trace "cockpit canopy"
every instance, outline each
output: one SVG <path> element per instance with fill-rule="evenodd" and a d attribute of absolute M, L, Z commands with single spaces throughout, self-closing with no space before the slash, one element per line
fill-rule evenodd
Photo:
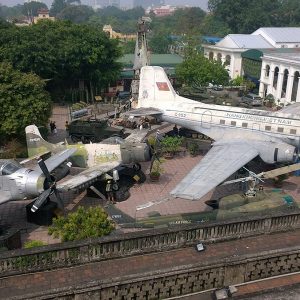
<path fill-rule="evenodd" d="M 0 175 L 8 175 L 12 174 L 18 170 L 22 168 L 22 166 L 18 163 L 14 161 L 10 160 L 0 160 Z"/>

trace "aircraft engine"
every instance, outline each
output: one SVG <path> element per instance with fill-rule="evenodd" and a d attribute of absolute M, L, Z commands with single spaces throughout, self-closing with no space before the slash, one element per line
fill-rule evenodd
<path fill-rule="evenodd" d="M 45 179 L 46 179 L 44 175 L 34 171 L 29 170 L 30 171 L 32 171 L 28 174 L 25 186 L 26 192 L 29 195 L 33 196 L 37 196 L 43 192 L 45 187 L 44 188 L 45 183 Z"/>
<path fill-rule="evenodd" d="M 275 143 L 272 148 L 265 145 L 262 145 L 262 149 L 259 149 L 259 154 L 263 161 L 270 164 L 278 162 L 294 162 L 297 160 L 298 156 L 298 149 L 293 146 L 283 143 Z"/>
<path fill-rule="evenodd" d="M 124 164 L 135 163 L 133 162 L 149 161 L 151 156 L 150 155 L 150 147 L 145 143 L 133 143 L 131 144 L 124 144 L 120 145 L 121 149 L 121 157 Z"/>

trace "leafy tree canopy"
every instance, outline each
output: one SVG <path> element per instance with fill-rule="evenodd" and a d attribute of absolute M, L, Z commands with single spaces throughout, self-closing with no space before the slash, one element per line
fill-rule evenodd
<path fill-rule="evenodd" d="M 23 15 L 28 16 L 37 16 L 38 14 L 38 10 L 41 9 L 48 9 L 47 5 L 41 2 L 40 2 L 30 1 L 32 2 L 24 3 L 22 10 Z"/>
<path fill-rule="evenodd" d="M 61 86 L 62 89 L 67 89 L 80 79 L 92 84 L 96 84 L 101 87 L 105 86 L 119 75 L 120 64 L 115 61 L 120 57 L 121 52 L 118 46 L 118 41 L 109 39 L 104 33 L 97 28 L 86 25 L 78 25 L 63 21 L 42 21 L 34 25 L 26 27 L 15 27 L 4 29 L 0 29 L 0 61 L 8 60 L 16 68 L 22 71 L 27 72 L 32 71 L 41 77 L 48 80 L 48 86 L 56 87 Z"/>
<path fill-rule="evenodd" d="M 211 61 L 206 58 L 201 54 L 194 52 L 186 57 L 182 63 L 177 66 L 176 71 L 176 77 L 183 83 L 189 85 L 195 85 L 206 86 L 210 83 L 217 84 L 222 84 L 224 85 L 228 83 L 229 77 L 228 73 L 220 63 L 215 61 Z"/>
<path fill-rule="evenodd" d="M 23 136 L 25 128 L 28 124 L 46 125 L 50 114 L 50 106 L 51 104 L 49 94 L 44 89 L 46 83 L 33 73 L 23 73 L 15 69 L 8 63 L 0 63 L 0 114 L 2 118 L 0 125 L 0 134 L 2 141 L 6 138 L 17 137 Z"/>
<path fill-rule="evenodd" d="M 100 237 L 108 234 L 114 229 L 114 225 L 111 220 L 109 220 L 106 212 L 100 207 L 91 207 L 89 208 L 79 207 L 76 212 L 70 214 L 66 217 L 59 217 L 53 220 L 53 225 L 49 229 L 48 233 L 55 236 L 53 237 L 60 237 L 64 241 L 71 241 L 94 237 Z"/>
<path fill-rule="evenodd" d="M 56 17 L 59 19 L 73 21 L 71 22 L 78 23 L 86 23 L 89 19 L 94 13 L 93 9 L 89 6 L 83 5 L 67 5 L 63 10 L 58 13 Z"/>
<path fill-rule="evenodd" d="M 272 26 L 276 27 L 287 26 L 299 26 L 300 22 L 300 10 L 299 1 L 295 0 L 266 0 L 262 1 L 250 0 L 209 0 L 209 9 L 213 14 L 213 18 L 227 24 L 232 33 L 250 33 L 261 27 L 265 27 Z"/>
<path fill-rule="evenodd" d="M 51 15 L 56 16 L 58 14 L 68 6 L 68 5 L 73 4 L 79 4 L 82 2 L 79 0 L 54 0 L 51 6 L 50 13 Z"/>

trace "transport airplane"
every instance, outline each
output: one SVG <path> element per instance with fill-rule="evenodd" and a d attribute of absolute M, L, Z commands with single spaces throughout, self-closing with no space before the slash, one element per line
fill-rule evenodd
<path fill-rule="evenodd" d="M 292 163 L 298 159 L 298 150 L 300 143 L 300 107 L 298 102 L 279 111 L 274 112 L 252 109 L 205 104 L 179 96 L 174 90 L 167 76 L 161 67 L 153 66 L 146 66 L 141 69 L 139 95 L 137 109 L 131 112 L 131 115 L 158 115 L 162 120 L 188 128 L 207 135 L 215 141 L 207 154 L 171 192 L 172 196 L 193 200 L 198 200 L 255 157 L 260 156 L 263 161 L 270 164 L 283 162 Z"/>

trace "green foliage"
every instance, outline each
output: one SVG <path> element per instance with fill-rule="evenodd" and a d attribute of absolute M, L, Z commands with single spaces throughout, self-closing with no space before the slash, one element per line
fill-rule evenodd
<path fill-rule="evenodd" d="M 176 77 L 183 83 L 189 85 L 194 85 L 205 86 L 209 83 L 224 85 L 228 84 L 229 77 L 228 73 L 225 69 L 219 62 L 215 61 L 211 61 L 204 57 L 203 54 L 199 54 L 194 52 L 188 55 L 183 62 L 176 67 Z"/>
<path fill-rule="evenodd" d="M 248 0 L 209 0 L 209 9 L 213 14 L 213 18 L 221 22 L 225 23 L 232 33 L 250 33 L 261 27 L 271 27 L 276 26 L 280 27 L 285 26 L 294 26 L 300 24 L 300 12 L 299 1 L 295 0 L 266 0 L 262 1 Z"/>
<path fill-rule="evenodd" d="M 162 159 L 158 160 L 159 159 L 155 159 L 153 162 L 150 174 L 152 174 L 154 176 L 160 176 L 160 175 L 164 170 L 162 166 Z"/>
<path fill-rule="evenodd" d="M 165 136 L 161 142 L 161 144 L 163 152 L 175 153 L 179 148 L 182 144 L 183 140 L 183 137 L 175 136 L 167 136 L 166 138 Z"/>
<path fill-rule="evenodd" d="M 114 229 L 114 225 L 111 220 L 109 220 L 106 212 L 100 207 L 91 207 L 89 208 L 79 207 L 76 212 L 70 214 L 66 217 L 61 216 L 53 220 L 53 225 L 49 227 L 48 232 L 50 235 L 54 235 L 55 238 L 60 237 L 62 241 L 71 241 L 94 237 L 99 237 L 110 234 L 110 232 Z"/>
<path fill-rule="evenodd" d="M 25 127 L 29 124 L 43 125 L 47 124 L 51 112 L 50 99 L 49 94 L 44 89 L 46 83 L 33 73 L 26 74 L 14 69 L 9 63 L 0 63 L 0 114 L 2 118 L 0 125 L 0 136 L 2 137 L 2 141 L 7 137 L 13 138 L 23 136 Z"/>
<path fill-rule="evenodd" d="M 149 48 L 150 48 L 152 53 L 163 54 L 167 53 L 168 51 L 168 47 L 171 43 L 171 41 L 168 37 L 168 36 L 160 34 L 157 34 L 153 36 L 152 37 L 149 41 Z"/>
<path fill-rule="evenodd" d="M 47 5 L 41 2 L 40 2 L 30 1 L 32 2 L 24 3 L 22 10 L 23 15 L 28 16 L 26 15 L 37 16 L 38 14 L 38 10 L 41 9 L 48 9 Z"/>
<path fill-rule="evenodd" d="M 27 248 L 31 248 L 43 246 L 46 244 L 44 242 L 37 240 L 32 240 L 30 241 L 25 242 L 24 247 L 24 248 L 29 249 Z"/>
<path fill-rule="evenodd" d="M 109 39 L 106 35 L 94 26 L 73 24 L 65 21 L 42 21 L 35 25 L 27 27 L 15 27 L 0 29 L 0 61 L 8 60 L 14 67 L 26 72 L 33 71 L 47 81 L 47 87 L 55 101 L 65 97 L 69 91 L 78 87 L 78 79 L 83 80 L 87 88 L 92 92 L 97 87 L 99 89 L 106 86 L 109 82 L 113 81 L 118 77 L 121 66 L 116 60 L 120 57 L 121 51 L 118 46 L 118 41 Z M 91 94 L 90 99 L 93 98 Z"/>
<path fill-rule="evenodd" d="M 191 155 L 194 156 L 198 154 L 199 150 L 199 145 L 198 147 L 197 143 L 190 143 L 188 146 L 188 150 Z"/>
<path fill-rule="evenodd" d="M 78 23 L 86 23 L 89 19 L 94 13 L 93 9 L 89 6 L 85 5 L 67 5 L 63 10 L 58 13 L 56 17 L 59 19 L 73 21 L 71 22 Z"/>
<path fill-rule="evenodd" d="M 237 76 L 237 77 L 231 80 L 230 83 L 231 86 L 239 86 L 243 85 L 245 81 L 243 76 Z"/>

